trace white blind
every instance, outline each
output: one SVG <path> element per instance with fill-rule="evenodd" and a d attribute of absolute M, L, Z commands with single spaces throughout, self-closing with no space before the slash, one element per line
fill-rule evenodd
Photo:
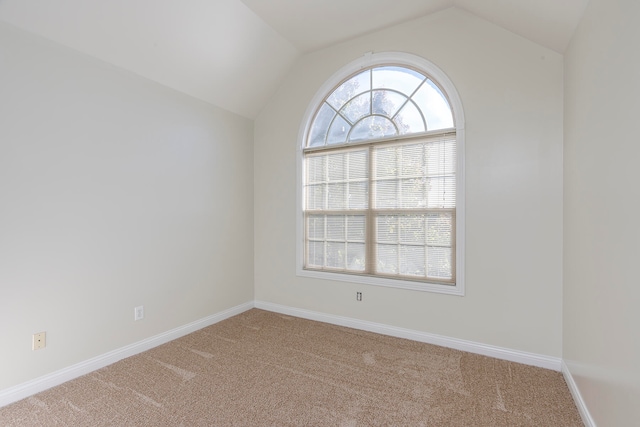
<path fill-rule="evenodd" d="M 372 143 L 357 146 L 307 151 L 304 160 L 305 268 L 309 269 L 381 276 L 451 284 L 455 282 L 456 137 L 454 132 L 444 132 L 437 135 L 415 137 L 399 141 Z"/>

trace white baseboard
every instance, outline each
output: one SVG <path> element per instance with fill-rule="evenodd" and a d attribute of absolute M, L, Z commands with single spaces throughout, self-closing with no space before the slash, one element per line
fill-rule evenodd
<path fill-rule="evenodd" d="M 254 302 L 250 301 L 204 318 L 157 335 L 90 359 L 7 389 L 0 391 L 0 407 L 4 406 L 91 372 L 116 362 L 120 360 L 137 354 L 173 340 L 241 313 L 254 307 Z"/>
<path fill-rule="evenodd" d="M 581 416 L 582 420 L 586 427 L 596 427 L 596 424 L 592 417 L 580 392 L 567 365 L 563 359 L 561 365 L 562 369 L 562 373 L 572 396 L 574 401 Z"/>
<path fill-rule="evenodd" d="M 557 371 L 561 371 L 561 358 L 547 356 L 515 350 L 459 339 L 377 323 L 322 313 L 260 301 L 255 301 L 255 307 L 257 308 L 303 318 L 382 334 L 441 346 L 519 363 L 540 367 Z"/>

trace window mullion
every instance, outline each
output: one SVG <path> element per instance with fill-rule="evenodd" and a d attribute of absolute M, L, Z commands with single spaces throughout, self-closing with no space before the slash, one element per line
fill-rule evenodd
<path fill-rule="evenodd" d="M 367 211 L 365 221 L 365 270 L 367 274 L 375 274 L 375 259 L 376 255 L 375 246 L 375 228 L 373 211 L 375 198 L 374 173 L 374 163 L 373 146 L 369 145 L 367 154 L 368 160 L 368 200 Z"/>
<path fill-rule="evenodd" d="M 429 234 L 428 225 L 428 216 L 424 216 L 424 227 L 425 231 L 424 240 L 424 273 L 426 279 L 429 275 L 429 251 L 428 238 Z M 427 177 L 430 172 L 428 169 L 427 146 L 426 143 L 422 145 L 423 167 L 423 177 L 426 177 Z M 425 185 L 423 188 L 423 193 L 424 207 L 427 208 L 429 207 L 428 192 L 426 182 L 426 178 L 425 178 Z"/>
<path fill-rule="evenodd" d="M 344 207 L 345 209 L 349 210 L 350 206 L 349 202 L 350 196 L 350 167 L 351 165 L 350 152 L 345 153 L 344 166 L 344 182 L 345 180 Z M 348 268 L 348 237 L 349 233 L 348 224 L 348 215 L 345 215 L 343 219 L 344 239 L 344 262 L 343 267 L 346 271 Z"/>
<path fill-rule="evenodd" d="M 328 206 L 329 200 L 329 162 L 327 157 L 323 163 L 324 172 L 323 173 L 324 189 L 323 204 L 323 208 L 326 212 L 330 206 Z M 328 246 L 327 242 L 328 228 L 327 214 L 324 214 L 323 227 L 323 260 L 322 269 L 325 269 L 327 266 L 327 258 Z"/>
<path fill-rule="evenodd" d="M 348 215 L 345 215 L 343 219 L 344 233 L 344 261 L 343 268 L 348 271 L 348 232 L 349 234 L 348 225 Z"/>
<path fill-rule="evenodd" d="M 402 146 L 397 147 L 396 168 L 396 177 L 397 181 L 396 186 L 396 207 L 397 211 L 396 218 L 397 235 L 396 250 L 396 264 L 398 269 L 397 273 L 400 277 L 401 273 L 401 210 L 404 205 L 403 201 L 402 182 L 402 176 L 403 154 Z"/>

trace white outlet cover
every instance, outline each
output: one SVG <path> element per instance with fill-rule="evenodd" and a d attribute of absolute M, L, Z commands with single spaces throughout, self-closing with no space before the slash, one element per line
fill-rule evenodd
<path fill-rule="evenodd" d="M 134 308 L 134 319 L 135 321 L 140 320 L 144 318 L 144 308 L 143 306 L 139 306 Z"/>

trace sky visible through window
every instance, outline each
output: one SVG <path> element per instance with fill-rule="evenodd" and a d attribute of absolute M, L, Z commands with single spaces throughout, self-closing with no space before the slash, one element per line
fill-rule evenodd
<path fill-rule="evenodd" d="M 353 76 L 339 86 L 327 97 L 314 117 L 307 143 L 307 147 L 314 147 L 385 138 L 401 135 L 417 134 L 435 130 L 453 128 L 454 124 L 450 106 L 442 91 L 433 81 L 421 73 L 407 68 L 395 66 L 383 66 L 361 72 Z"/>

